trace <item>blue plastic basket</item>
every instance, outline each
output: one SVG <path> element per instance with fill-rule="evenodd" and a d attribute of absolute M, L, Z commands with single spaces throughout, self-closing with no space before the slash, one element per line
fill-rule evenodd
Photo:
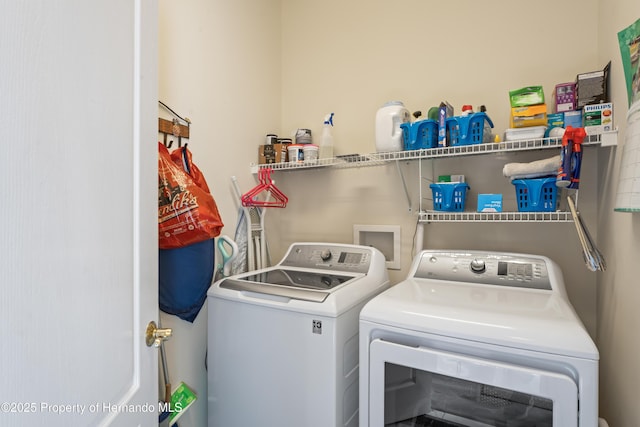
<path fill-rule="evenodd" d="M 546 177 L 548 178 L 526 179 L 513 180 L 512 183 L 515 186 L 518 211 L 523 212 L 551 212 L 556 210 L 557 206 L 557 194 L 556 177 Z"/>
<path fill-rule="evenodd" d="M 488 124 L 489 128 L 493 128 L 493 124 L 487 114 L 483 112 L 471 114 L 467 116 L 455 116 L 446 119 L 446 127 L 448 132 L 449 146 L 479 144 L 485 142 L 491 142 L 491 136 L 490 132 L 485 132 L 485 124 Z"/>
<path fill-rule="evenodd" d="M 403 134 L 404 150 L 413 150 L 431 148 L 437 147 L 438 143 L 438 123 L 434 120 L 427 119 L 429 120 L 423 120 L 412 123 L 405 123 L 401 124 Z"/>
<path fill-rule="evenodd" d="M 465 208 L 466 192 L 469 187 L 466 183 L 436 183 L 429 186 L 432 190 L 433 198 L 433 208 L 437 211 L 462 212 Z"/>

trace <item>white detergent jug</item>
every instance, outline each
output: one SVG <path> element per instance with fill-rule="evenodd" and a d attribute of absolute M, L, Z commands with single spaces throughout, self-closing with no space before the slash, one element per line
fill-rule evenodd
<path fill-rule="evenodd" d="M 377 111 L 376 118 L 376 130 L 375 134 L 376 148 L 377 152 L 402 151 L 404 146 L 402 131 L 400 127 L 402 123 L 410 122 L 410 113 L 401 101 L 388 101 Z"/>

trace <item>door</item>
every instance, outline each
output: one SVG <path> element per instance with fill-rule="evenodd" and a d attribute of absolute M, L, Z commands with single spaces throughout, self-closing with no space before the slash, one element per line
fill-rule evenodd
<path fill-rule="evenodd" d="M 432 425 L 436 421 L 438 425 L 483 427 L 490 426 L 576 426 L 578 417 L 578 400 L 577 385 L 567 376 L 541 370 L 447 352 L 424 347 L 413 347 L 375 339 L 370 344 L 370 392 L 369 413 L 370 426 Z"/>
<path fill-rule="evenodd" d="M 0 19 L 0 121 L 4 142 L 0 149 L 0 223 L 0 379 L 0 424 L 4 426 L 149 426 L 158 424 L 157 349 L 145 345 L 145 330 L 150 320 L 157 320 L 157 195 L 156 185 L 157 151 L 157 5 L 151 0 L 56 1 L 3 2 Z"/>

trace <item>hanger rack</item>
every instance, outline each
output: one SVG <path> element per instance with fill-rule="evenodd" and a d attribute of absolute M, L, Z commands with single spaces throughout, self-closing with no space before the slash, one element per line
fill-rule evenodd
<path fill-rule="evenodd" d="M 173 114 L 175 118 L 171 120 L 160 118 L 158 120 L 158 131 L 163 134 L 163 144 L 168 148 L 172 148 L 173 140 L 167 142 L 168 134 L 178 138 L 178 147 L 182 147 L 182 138 L 190 138 L 190 126 L 191 122 L 188 117 L 183 118 L 167 105 L 161 101 L 158 101 L 160 105 Z M 181 121 L 186 124 L 180 124 Z"/>
<path fill-rule="evenodd" d="M 287 196 L 282 193 L 275 185 L 271 177 L 272 168 L 266 168 L 258 170 L 258 178 L 259 182 L 257 186 L 242 195 L 241 200 L 243 207 L 277 207 L 282 208 L 286 207 L 288 200 Z M 266 193 L 264 200 L 256 198 L 264 193 Z"/>

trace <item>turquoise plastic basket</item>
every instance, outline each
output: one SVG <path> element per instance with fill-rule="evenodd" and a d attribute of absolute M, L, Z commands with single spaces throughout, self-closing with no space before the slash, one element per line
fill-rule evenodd
<path fill-rule="evenodd" d="M 513 180 L 512 183 L 515 187 L 518 211 L 523 212 L 551 212 L 557 210 L 557 194 L 556 177 L 546 177 L 548 178 L 526 179 Z"/>
<path fill-rule="evenodd" d="M 491 142 L 491 134 L 485 135 L 485 121 L 493 129 L 493 124 L 487 114 L 483 112 L 470 114 L 469 116 L 455 116 L 446 119 L 446 127 L 448 132 L 449 146 L 479 144 L 485 142 Z"/>
<path fill-rule="evenodd" d="M 427 119 L 411 123 L 404 123 L 400 125 L 403 133 L 404 150 L 413 150 L 431 148 L 437 147 L 438 143 L 438 123 L 434 120 Z"/>
<path fill-rule="evenodd" d="M 435 183 L 430 185 L 433 197 L 433 208 L 437 211 L 460 212 L 465 210 L 466 192 L 469 187 L 466 183 Z"/>

